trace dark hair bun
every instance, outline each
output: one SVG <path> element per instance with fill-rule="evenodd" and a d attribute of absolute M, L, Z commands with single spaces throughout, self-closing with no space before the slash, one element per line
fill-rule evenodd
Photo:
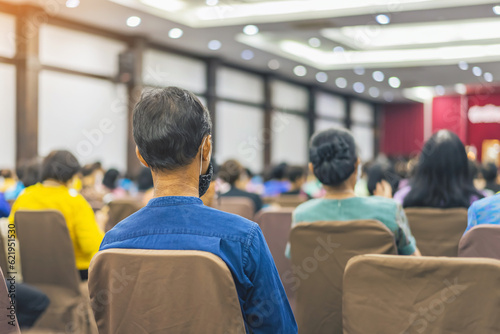
<path fill-rule="evenodd" d="M 335 186 L 340 184 L 349 178 L 355 170 L 355 165 L 357 158 L 357 154 L 354 139 L 348 130 L 336 129 L 329 129 L 314 135 L 311 140 L 310 151 L 310 160 L 313 165 L 314 174 L 318 178 L 320 182 L 326 185 Z"/>

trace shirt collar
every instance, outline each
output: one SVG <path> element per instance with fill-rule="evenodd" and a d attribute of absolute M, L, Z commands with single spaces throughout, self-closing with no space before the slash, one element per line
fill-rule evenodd
<path fill-rule="evenodd" d="M 203 203 L 201 199 L 197 197 L 187 196 L 166 196 L 164 197 L 160 197 L 151 199 L 148 203 L 147 206 L 153 207 L 164 206 L 187 205 L 203 205 Z"/>

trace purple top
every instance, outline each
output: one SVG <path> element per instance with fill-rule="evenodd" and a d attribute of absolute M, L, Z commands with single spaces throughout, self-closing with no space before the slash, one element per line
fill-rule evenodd
<path fill-rule="evenodd" d="M 398 203 L 402 205 L 405 198 L 411 190 L 411 186 L 407 185 L 399 190 L 394 194 L 393 199 Z M 470 204 L 471 204 L 479 199 L 479 197 L 474 195 L 470 197 Z M 488 197 L 488 194 L 484 193 L 482 190 L 478 192 L 482 194 L 486 197 Z"/>

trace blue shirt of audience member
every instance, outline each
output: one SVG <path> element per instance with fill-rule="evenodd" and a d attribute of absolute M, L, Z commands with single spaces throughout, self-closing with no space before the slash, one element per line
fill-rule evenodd
<path fill-rule="evenodd" d="M 469 207 L 468 212 L 468 224 L 466 232 L 470 230 L 473 226 L 484 224 L 489 224 L 500 225 L 500 194 L 498 194 L 493 196 L 482 199 L 475 202 Z"/>
<path fill-rule="evenodd" d="M 6 201 L 3 193 L 0 193 L 0 218 L 8 217 L 10 214 L 11 208 L 8 202 Z"/>

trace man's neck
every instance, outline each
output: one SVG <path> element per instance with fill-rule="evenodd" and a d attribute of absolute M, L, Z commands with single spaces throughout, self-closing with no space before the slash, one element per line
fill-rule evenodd
<path fill-rule="evenodd" d="M 177 196 L 186 196 L 199 197 L 199 188 L 198 190 L 199 179 L 189 175 L 191 173 L 172 171 L 171 172 L 158 174 L 155 173 L 153 177 L 154 181 L 154 197 Z"/>

